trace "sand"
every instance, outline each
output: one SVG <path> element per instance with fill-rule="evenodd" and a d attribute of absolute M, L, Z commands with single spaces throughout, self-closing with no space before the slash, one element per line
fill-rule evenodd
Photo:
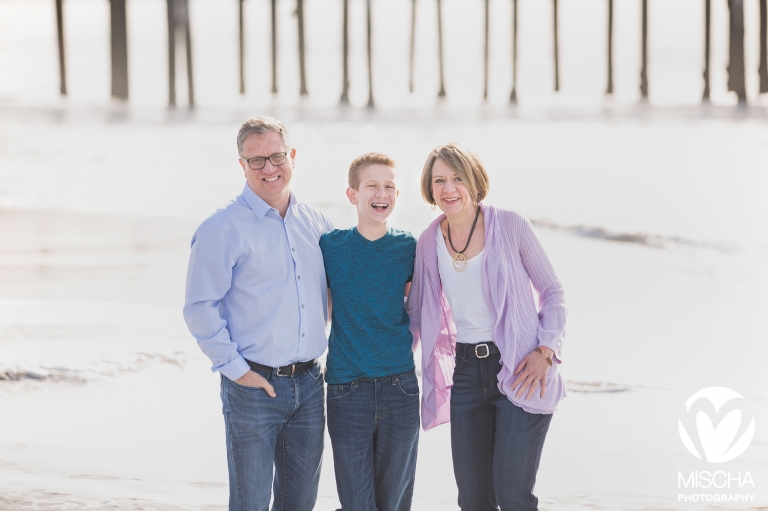
<path fill-rule="evenodd" d="M 225 510 L 227 495 L 227 475 L 217 376 L 209 372 L 209 364 L 185 330 L 180 309 L 188 235 L 195 225 L 183 220 L 115 216 L 57 211 L 4 210 L 0 215 L 5 242 L 0 253 L 0 360 L 16 360 L 16 381 L 0 381 L 0 509 Z M 631 510 L 698 509 L 677 504 L 676 472 L 692 469 L 691 458 L 677 439 L 675 421 L 687 389 L 581 380 L 570 374 L 569 395 L 555 415 L 545 448 L 537 489 L 543 510 L 577 511 L 592 509 Z M 421 435 L 414 510 L 456 509 L 456 490 L 452 474 L 448 425 Z M 625 247 L 602 241 L 578 239 L 566 233 L 542 231 L 544 246 L 580 252 L 579 260 L 600 266 Z M 764 428 L 737 468 L 751 471 L 757 483 L 757 503 L 766 502 L 766 445 Z M 317 509 L 333 510 L 337 504 L 328 438 Z M 756 412 L 759 425 L 768 423 L 763 399 Z M 654 278 L 652 265 L 640 278 Z M 659 250 L 645 248 L 646 258 Z M 566 264 L 563 279 L 572 279 Z"/>

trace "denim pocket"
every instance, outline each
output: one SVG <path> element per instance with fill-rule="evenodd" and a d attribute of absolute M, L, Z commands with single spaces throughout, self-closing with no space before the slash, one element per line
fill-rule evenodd
<path fill-rule="evenodd" d="M 404 376 L 398 377 L 398 388 L 402 394 L 411 397 L 419 397 L 419 387 L 418 380 L 415 374 L 412 373 Z"/>
<path fill-rule="evenodd" d="M 266 391 L 261 387 L 255 387 L 243 385 L 239 384 L 232 380 L 230 380 L 230 384 L 233 389 L 249 392 L 263 391 L 266 395 Z"/>
<path fill-rule="evenodd" d="M 308 371 L 307 373 L 309 377 L 310 378 L 315 381 L 319 381 L 321 380 L 323 376 L 323 372 L 322 367 L 320 364 L 316 364 L 313 368 Z"/>
<path fill-rule="evenodd" d="M 327 385 L 327 397 L 328 401 L 340 400 L 352 395 L 354 391 L 354 386 L 350 383 L 345 384 L 337 385 Z"/>

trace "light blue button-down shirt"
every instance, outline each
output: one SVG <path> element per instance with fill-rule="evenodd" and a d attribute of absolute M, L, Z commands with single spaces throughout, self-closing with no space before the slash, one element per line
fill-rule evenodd
<path fill-rule="evenodd" d="M 327 346 L 325 327 L 327 315 L 327 284 L 322 255 L 318 243 L 320 236 L 333 228 L 331 222 L 322 214 L 291 197 L 285 218 L 255 194 L 246 183 L 241 195 L 202 223 L 193 236 L 187 278 L 184 317 L 190 331 L 213 364 L 212 369 L 235 381 L 250 369 L 245 359 L 273 367 L 311 360 L 322 355 Z"/>

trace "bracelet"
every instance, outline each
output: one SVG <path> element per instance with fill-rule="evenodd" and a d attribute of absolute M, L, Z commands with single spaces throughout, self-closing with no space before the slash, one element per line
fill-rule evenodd
<path fill-rule="evenodd" d="M 553 363 L 551 358 L 545 354 L 544 353 L 538 346 L 534 351 L 540 353 L 545 359 L 549 365 L 551 367 Z"/>

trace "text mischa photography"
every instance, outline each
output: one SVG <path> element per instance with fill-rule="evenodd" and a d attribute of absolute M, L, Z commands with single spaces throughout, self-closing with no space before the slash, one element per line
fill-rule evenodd
<path fill-rule="evenodd" d="M 768 308 L 768 1 L 751 0 L 0 0 L 0 511 L 71 510 L 479 511 L 633 511 L 768 510 L 768 330 L 763 326 Z"/>

